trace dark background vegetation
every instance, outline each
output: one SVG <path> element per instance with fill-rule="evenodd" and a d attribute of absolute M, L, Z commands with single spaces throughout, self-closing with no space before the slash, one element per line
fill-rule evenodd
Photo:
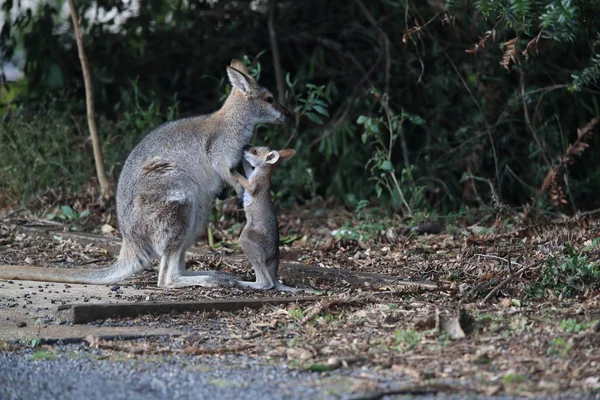
<path fill-rule="evenodd" d="M 600 114 L 598 101 L 600 68 L 600 1 L 590 0 L 350 0 L 346 1 L 242 0 L 144 0 L 135 5 L 118 0 L 76 1 L 85 33 L 84 40 L 93 78 L 97 117 L 107 168 L 115 181 L 124 158 L 144 133 L 166 120 L 216 110 L 229 89 L 224 68 L 234 57 L 244 58 L 264 87 L 285 92 L 284 102 L 297 113 L 295 121 L 284 127 L 259 127 L 254 143 L 294 147 L 299 155 L 274 179 L 280 201 L 306 203 L 320 197 L 355 207 L 363 200 L 377 200 L 403 215 L 418 211 L 453 212 L 469 207 L 531 206 L 536 209 L 568 212 L 600 207 L 600 170 L 596 157 L 599 140 L 592 126 L 579 131 Z M 83 81 L 72 26 L 62 1 L 43 1 L 33 9 L 18 1 L 5 0 L 2 7 L 6 18 L 0 34 L 3 62 L 25 54 L 25 78 L 17 82 L 3 82 L 0 136 L 0 200 L 6 203 L 25 202 L 48 187 L 61 186 L 75 190 L 94 177 L 93 157 L 86 126 Z M 132 12 L 126 19 L 102 19 L 103 11 Z M 270 33 L 275 35 L 280 61 L 275 64 Z M 285 86 L 276 88 L 278 68 Z"/>

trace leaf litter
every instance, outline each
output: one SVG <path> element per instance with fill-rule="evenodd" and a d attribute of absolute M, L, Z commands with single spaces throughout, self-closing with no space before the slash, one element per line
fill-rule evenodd
<path fill-rule="evenodd" d="M 332 237 L 331 231 L 343 229 L 354 216 L 342 210 L 323 211 L 308 207 L 281 214 L 282 261 L 330 269 L 397 276 L 398 280 L 429 281 L 437 286 L 426 290 L 388 282 L 376 284 L 369 281 L 350 283 L 328 276 L 289 276 L 286 285 L 308 285 L 328 293 L 321 301 L 306 305 L 266 306 L 259 310 L 219 311 L 160 315 L 95 322 L 104 326 L 136 325 L 158 327 L 177 327 L 187 334 L 167 339 L 144 339 L 128 342 L 86 338 L 89 347 L 130 354 L 182 354 L 194 356 L 231 353 L 268 360 L 283 360 L 292 368 L 320 372 L 371 365 L 377 372 L 377 377 L 366 374 L 353 391 L 379 394 L 456 393 L 550 395 L 561 393 L 597 394 L 600 389 L 600 288 L 598 235 L 600 224 L 593 217 L 551 220 L 529 224 L 497 220 L 491 223 L 459 224 L 422 236 L 394 221 L 387 228 L 369 237 L 349 238 Z M 26 219 L 9 218 L 0 222 L 0 264 L 24 264 L 67 268 L 95 263 L 107 265 L 115 256 L 100 245 L 79 243 L 76 239 L 24 229 Z M 252 279 L 250 268 L 234 243 L 243 217 L 237 214 L 223 218 L 213 226 L 216 241 L 224 246 L 220 251 L 190 258 L 189 268 L 216 268 Z M 172 291 L 157 291 L 151 300 L 158 301 L 278 296 L 282 293 L 241 290 L 191 288 Z M 113 219 L 94 212 L 93 226 L 79 229 L 108 235 L 107 223 L 116 226 Z M 129 285 L 153 286 L 156 281 L 156 271 L 148 271 L 130 281 Z M 380 377 L 407 381 L 384 391 L 377 383 Z M 354 220 L 354 229 L 359 230 L 361 222 Z M 118 239 L 118 230 L 109 233 Z M 146 301 L 133 297 L 125 300 Z"/>

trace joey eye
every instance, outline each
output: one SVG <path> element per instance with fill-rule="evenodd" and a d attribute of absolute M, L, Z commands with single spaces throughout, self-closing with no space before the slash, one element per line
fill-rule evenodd
<path fill-rule="evenodd" d="M 268 103 L 272 104 L 274 101 L 273 97 L 269 96 L 270 97 L 265 98 L 265 101 Z"/>
<path fill-rule="evenodd" d="M 258 154 L 257 150 L 253 150 L 252 153 L 253 155 L 257 155 Z"/>

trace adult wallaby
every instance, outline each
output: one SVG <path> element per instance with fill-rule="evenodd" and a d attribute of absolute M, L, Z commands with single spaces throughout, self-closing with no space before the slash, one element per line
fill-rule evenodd
<path fill-rule="evenodd" d="M 235 284 L 234 278 L 216 271 L 190 272 L 185 269 L 184 256 L 186 250 L 205 227 L 210 213 L 211 202 L 221 191 L 225 182 L 233 187 L 239 196 L 244 192 L 236 177 L 242 176 L 232 170 L 240 163 L 243 148 L 252 138 L 254 126 L 259 123 L 284 123 L 289 117 L 289 112 L 277 102 L 268 90 L 260 86 L 249 74 L 242 62 L 234 59 L 226 69 L 232 89 L 222 108 L 212 114 L 182 119 L 167 123 L 151 131 L 131 152 L 125 162 L 118 183 L 116 196 L 118 221 L 123 240 L 118 260 L 110 267 L 88 271 L 63 269 L 32 268 L 25 266 L 0 266 L 0 278 L 38 280 L 73 283 L 105 284 L 119 282 L 144 269 L 152 259 L 160 257 L 158 286 L 165 288 L 193 286 L 212 287 Z"/>
<path fill-rule="evenodd" d="M 243 156 L 243 165 L 247 179 L 239 175 L 235 177 L 244 189 L 243 202 L 246 219 L 246 224 L 240 236 L 239 241 L 241 247 L 253 267 L 256 277 L 256 282 L 237 281 L 239 285 L 255 289 L 275 289 L 285 291 L 315 291 L 308 289 L 298 289 L 284 285 L 276 278 L 280 261 L 278 223 L 270 194 L 271 176 L 275 168 L 283 161 L 289 160 L 297 153 L 292 149 L 288 149 L 277 151 L 264 147 L 253 147 L 245 145 Z"/>

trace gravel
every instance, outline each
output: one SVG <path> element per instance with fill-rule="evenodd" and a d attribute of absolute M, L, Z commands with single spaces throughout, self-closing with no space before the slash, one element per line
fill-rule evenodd
<path fill-rule="evenodd" d="M 32 351 L 0 354 L 0 400 L 33 399 L 87 399 L 125 399 L 129 400 L 146 399 L 293 399 L 325 398 L 317 387 L 311 384 L 316 374 L 290 370 L 283 365 L 262 365 L 243 356 L 209 356 L 185 358 L 153 356 L 124 359 L 127 355 L 104 359 L 101 355 L 73 349 L 56 353 L 56 358 L 51 360 L 35 360 Z M 302 389 L 298 390 L 299 382 L 303 382 Z"/>
<path fill-rule="evenodd" d="M 101 350 L 90 349 L 82 345 L 73 344 L 54 347 L 54 352 L 26 350 L 0 353 L 0 400 L 41 399 L 84 400 L 107 399 L 115 400 L 190 399 L 259 399 L 263 400 L 280 399 L 399 399 L 416 398 L 409 396 L 372 396 L 379 390 L 401 383 L 398 376 L 391 379 L 367 367 L 342 369 L 331 372 L 318 373 L 290 369 L 281 363 L 269 364 L 241 355 L 179 356 L 148 355 L 130 358 L 124 353 L 105 353 Z M 418 399 L 484 399 L 488 396 L 455 395 L 421 396 Z M 587 397 L 563 395 L 561 399 L 581 399 Z M 516 399 L 520 397 L 500 396 L 493 399 Z M 361 382 L 367 382 L 361 391 Z"/>

